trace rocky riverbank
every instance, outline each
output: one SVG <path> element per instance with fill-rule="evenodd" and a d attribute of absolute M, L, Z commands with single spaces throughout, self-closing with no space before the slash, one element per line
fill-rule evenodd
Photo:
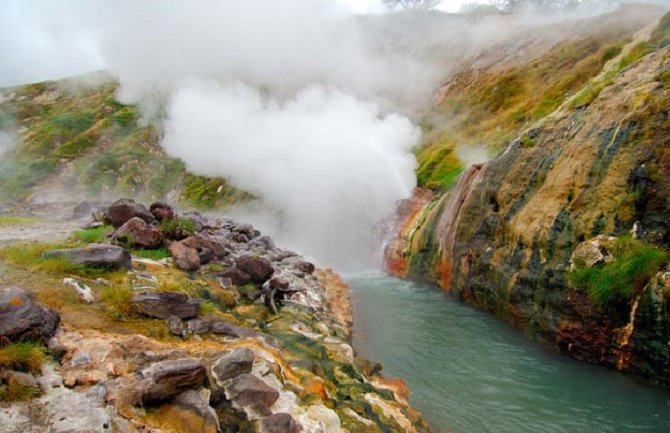
<path fill-rule="evenodd" d="M 422 416 L 407 404 L 407 390 L 400 381 L 380 377 L 379 367 L 355 356 L 351 344 L 351 315 L 346 286 L 333 271 L 318 268 L 294 252 L 280 248 L 250 225 L 189 212 L 179 214 L 167 203 L 155 203 L 148 207 L 124 198 L 109 206 L 85 203 L 76 207 L 71 220 L 88 228 L 74 232 L 69 239 L 49 243 L 48 224 L 61 227 L 62 223 L 35 218 L 15 220 L 3 228 L 4 233 L 31 224 L 43 241 L 26 243 L 25 236 L 7 242 L 0 252 L 0 431 L 6 433 L 33 431 L 66 432 L 334 432 L 428 432 Z"/>

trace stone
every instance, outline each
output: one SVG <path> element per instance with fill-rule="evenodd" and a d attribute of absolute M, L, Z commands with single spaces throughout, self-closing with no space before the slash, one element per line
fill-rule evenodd
<path fill-rule="evenodd" d="M 168 328 L 172 334 L 183 338 L 186 337 L 187 333 L 182 321 L 179 317 L 175 316 L 170 316 L 166 319 L 168 326 Z"/>
<path fill-rule="evenodd" d="M 222 321 L 213 321 L 210 326 L 210 332 L 214 334 L 222 335 L 231 337 L 236 338 L 251 338 L 256 336 L 255 332 L 247 328 L 241 327 L 236 326 L 228 322 Z"/>
<path fill-rule="evenodd" d="M 186 294 L 175 292 L 141 292 L 133 296 L 130 303 L 139 310 L 143 314 L 147 316 L 162 319 L 166 319 L 173 316 L 183 319 L 191 319 L 198 316 L 200 309 L 200 301 L 193 298 L 189 298 Z"/>
<path fill-rule="evenodd" d="M 131 199 L 123 198 L 116 201 L 109 207 L 105 216 L 106 220 L 110 222 L 115 227 L 120 227 L 128 221 L 135 217 L 139 217 L 148 224 L 155 222 L 155 218 L 145 206 L 136 202 Z"/>
<path fill-rule="evenodd" d="M 187 325 L 188 327 L 188 331 L 192 334 L 199 335 L 209 333 L 211 329 L 211 321 L 207 319 L 201 319 L 195 318 L 197 319 L 192 319 L 188 321 Z"/>
<path fill-rule="evenodd" d="M 168 220 L 174 219 L 176 215 L 174 208 L 170 205 L 166 203 L 160 202 L 155 202 L 150 205 L 149 210 L 155 219 L 159 221 Z"/>
<path fill-rule="evenodd" d="M 270 408 L 279 397 L 279 392 L 265 383 L 264 381 L 249 373 L 242 373 L 231 380 L 224 388 L 227 399 L 231 401 L 236 405 L 243 408 L 249 408 L 265 415 L 271 414 Z"/>
<path fill-rule="evenodd" d="M 75 219 L 79 219 L 87 217 L 91 215 L 94 209 L 90 202 L 84 201 L 75 206 L 72 217 Z"/>
<path fill-rule="evenodd" d="M 189 220 L 193 225 L 194 230 L 197 232 L 204 230 L 204 228 L 209 227 L 209 223 L 206 217 L 199 213 L 200 212 L 187 212 L 181 215 L 181 219 Z"/>
<path fill-rule="evenodd" d="M 74 288 L 77 293 L 82 301 L 89 303 L 94 302 L 94 298 L 92 290 L 88 286 L 73 278 L 63 278 L 63 284 L 69 285 Z"/>
<path fill-rule="evenodd" d="M 277 289 L 281 291 L 285 291 L 288 290 L 289 286 L 289 280 L 284 277 L 280 276 L 276 276 L 272 278 L 271 278 L 269 282 L 269 287 L 272 289 Z"/>
<path fill-rule="evenodd" d="M 194 271 L 199 269 L 201 264 L 197 250 L 186 246 L 180 242 L 172 242 L 168 245 L 168 249 L 173 259 L 175 266 L 179 269 L 187 271 Z"/>
<path fill-rule="evenodd" d="M 299 262 L 296 266 L 298 270 L 307 274 L 311 274 L 315 271 L 315 267 L 312 263 L 305 261 Z"/>
<path fill-rule="evenodd" d="M 136 248 L 140 248 L 153 249 L 162 246 L 164 237 L 162 232 L 157 228 L 148 224 L 142 219 L 138 217 L 133 217 L 117 229 L 112 236 L 112 243 L 117 245 L 128 246 Z"/>
<path fill-rule="evenodd" d="M 259 433 L 298 433 L 302 431 L 301 427 L 293 418 L 289 413 L 276 413 L 260 420 L 258 424 L 259 430 L 258 428 Z"/>
<path fill-rule="evenodd" d="M 148 404 L 155 403 L 167 400 L 186 390 L 196 388 L 202 385 L 205 380 L 205 368 L 202 362 L 196 358 L 183 358 L 181 359 L 164 361 L 153 364 L 141 372 L 142 379 L 139 391 L 142 404 Z"/>
<path fill-rule="evenodd" d="M 57 312 L 40 304 L 34 303 L 25 290 L 14 287 L 0 290 L 0 340 L 5 339 L 12 341 L 18 341 L 22 338 L 34 338 L 46 342 L 54 335 L 60 322 L 60 317 Z"/>
<path fill-rule="evenodd" d="M 190 412 L 197 417 L 194 420 L 192 416 L 185 415 L 183 425 L 188 428 L 181 431 L 196 431 L 200 433 L 217 433 L 220 429 L 218 419 L 214 410 L 208 403 L 204 397 L 199 393 L 193 390 L 187 390 L 177 395 L 174 400 L 174 404 L 182 409 Z"/>
<path fill-rule="evenodd" d="M 40 388 L 39 382 L 35 377 L 30 374 L 11 370 L 8 370 L 0 372 L 0 377 L 7 383 L 11 382 L 20 385 L 24 387 L 33 388 Z"/>
<path fill-rule="evenodd" d="M 271 278 L 274 273 L 274 269 L 269 261 L 262 258 L 250 256 L 242 256 L 236 260 L 236 267 L 250 276 L 251 280 L 256 283 L 261 284 Z"/>
<path fill-rule="evenodd" d="M 211 368 L 211 375 L 219 386 L 223 386 L 224 382 L 225 381 L 244 373 L 251 373 L 254 360 L 254 353 L 250 349 L 243 347 L 238 347 L 231 352 L 217 359 Z"/>
<path fill-rule="evenodd" d="M 235 267 L 231 267 L 231 268 L 212 274 L 216 277 L 224 279 L 229 279 L 233 284 L 237 286 L 241 286 L 249 283 L 252 281 L 250 276 L 246 273 Z"/>
<path fill-rule="evenodd" d="M 570 261 L 572 270 L 580 266 L 585 266 L 589 268 L 596 266 L 600 264 L 612 261 L 615 258 L 609 253 L 608 248 L 616 239 L 615 237 L 603 235 L 599 235 L 581 243 L 577 246 L 572 254 Z"/>
<path fill-rule="evenodd" d="M 84 248 L 64 249 L 51 250 L 44 253 L 44 258 L 63 258 L 75 264 L 91 267 L 110 269 L 119 269 L 121 268 L 132 269 L 131 254 L 123 248 L 118 246 L 103 244 L 92 244 Z"/>
<path fill-rule="evenodd" d="M 188 247 L 193 248 L 199 251 L 202 249 L 206 249 L 210 250 L 213 255 L 218 259 L 223 258 L 230 253 L 220 244 L 211 240 L 207 239 L 201 235 L 195 235 L 187 238 L 181 241 L 182 244 Z"/>

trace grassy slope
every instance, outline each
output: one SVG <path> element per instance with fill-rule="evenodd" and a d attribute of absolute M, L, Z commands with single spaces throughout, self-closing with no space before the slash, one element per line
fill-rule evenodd
<path fill-rule="evenodd" d="M 167 156 L 159 146 L 160 131 L 156 127 L 140 123 L 137 107 L 119 103 L 115 98 L 116 84 L 105 78 L 94 84 L 82 84 L 73 79 L 56 82 L 47 82 L 0 90 L 0 130 L 9 131 L 20 144 L 0 161 L 0 201 L 21 201 L 40 191 L 68 191 L 69 195 L 97 198 L 125 195 L 140 196 L 150 200 L 163 199 L 169 194 L 187 204 L 203 208 L 210 208 L 246 199 L 246 195 L 234 189 L 221 178 L 209 179 L 187 173 L 182 162 Z"/>
<path fill-rule="evenodd" d="M 630 53 L 621 50 L 632 41 L 633 34 L 651 20 L 636 13 L 625 16 L 618 12 L 607 16 L 565 25 L 564 36 L 548 48 L 522 55 L 508 51 L 512 41 L 503 42 L 466 63 L 443 87 L 438 101 L 423 121 L 424 141 L 417 151 L 419 166 L 417 174 L 420 186 L 438 190 L 450 189 L 463 168 L 455 153 L 456 146 L 484 145 L 494 154 L 500 152 L 511 141 L 521 136 L 524 146 L 534 145 L 532 136 L 522 136 L 524 131 L 553 112 L 576 94 L 581 94 L 579 104 L 586 105 L 620 72 L 652 49 L 649 43 L 635 44 Z M 617 64 L 609 75 L 595 83 L 589 84 L 613 58 Z M 538 29 L 537 34 L 528 34 L 528 46 L 536 38 L 541 39 L 543 34 Z"/>

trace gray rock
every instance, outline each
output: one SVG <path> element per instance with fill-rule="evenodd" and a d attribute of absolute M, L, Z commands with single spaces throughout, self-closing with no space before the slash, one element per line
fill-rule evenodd
<path fill-rule="evenodd" d="M 182 321 L 179 317 L 175 316 L 170 316 L 165 320 L 167 320 L 168 328 L 172 334 L 181 337 L 186 337 L 187 333 Z"/>
<path fill-rule="evenodd" d="M 250 349 L 241 347 L 235 349 L 231 352 L 217 359 L 211 368 L 212 376 L 219 386 L 223 386 L 223 382 L 244 373 L 250 373 L 252 370 L 254 358 L 254 353 Z"/>
<path fill-rule="evenodd" d="M 182 408 L 192 411 L 200 418 L 200 422 L 198 422 L 198 431 L 204 433 L 220 431 L 220 428 L 217 415 L 213 408 L 207 403 L 199 393 L 193 390 L 189 390 L 181 393 L 174 398 L 174 403 Z"/>
<path fill-rule="evenodd" d="M 151 224 L 155 222 L 155 218 L 144 205 L 137 203 L 133 199 L 122 198 L 113 203 L 108 209 L 105 218 L 115 227 L 119 227 L 121 226 L 134 217 L 139 217 L 147 223 Z"/>
<path fill-rule="evenodd" d="M 187 322 L 189 332 L 192 334 L 199 335 L 209 333 L 211 329 L 211 321 L 208 319 L 201 319 L 195 318 L 197 319 L 192 319 Z"/>
<path fill-rule="evenodd" d="M 246 273 L 242 271 L 236 267 L 232 267 L 223 271 L 211 274 L 216 277 L 230 279 L 233 285 L 240 286 L 247 284 L 251 282 L 251 277 Z"/>
<path fill-rule="evenodd" d="M 24 387 L 33 388 L 40 388 L 38 380 L 30 374 L 10 370 L 0 372 L 0 377 L 7 382 L 11 382 L 16 383 Z"/>
<path fill-rule="evenodd" d="M 250 408 L 262 414 L 267 415 L 271 413 L 270 408 L 279 397 L 279 392 L 252 374 L 247 373 L 243 373 L 232 379 L 225 387 L 225 391 L 226 397 L 236 405 L 243 408 Z"/>
<path fill-rule="evenodd" d="M 143 404 L 149 404 L 167 400 L 186 390 L 196 388 L 202 385 L 205 380 L 205 368 L 203 364 L 199 359 L 193 358 L 184 358 L 176 360 L 163 361 L 154 364 L 141 372 L 142 379 L 140 387 L 140 399 Z"/>
<path fill-rule="evenodd" d="M 11 341 L 16 341 L 24 337 L 28 337 L 47 341 L 54 335 L 60 322 L 60 317 L 57 312 L 39 304 L 34 303 L 25 290 L 18 288 L 9 288 L 0 290 L 0 339 L 7 339 Z"/>
<path fill-rule="evenodd" d="M 200 301 L 193 298 L 189 298 L 186 294 L 175 292 L 141 292 L 133 296 L 131 303 L 144 315 L 155 318 L 166 319 L 171 316 L 175 316 L 182 319 L 191 319 L 198 316 L 200 309 Z"/>
<path fill-rule="evenodd" d="M 250 276 L 251 280 L 256 283 L 261 284 L 271 278 L 274 273 L 274 269 L 268 260 L 251 256 L 242 256 L 236 260 L 236 267 Z"/>
<path fill-rule="evenodd" d="M 180 218 L 188 220 L 193 224 L 193 227 L 196 232 L 199 232 L 210 226 L 209 225 L 209 221 L 201 213 L 193 211 L 195 212 L 188 212 L 181 214 Z"/>
<path fill-rule="evenodd" d="M 117 229 L 112 236 L 112 243 L 118 245 L 151 249 L 160 247 L 163 243 L 164 235 L 158 228 L 148 224 L 142 219 L 138 217 L 133 217 Z"/>
<path fill-rule="evenodd" d="M 259 429 L 259 433 L 298 433 L 302 431 L 300 424 L 296 422 L 290 414 L 286 413 L 278 413 L 269 416 L 259 421 L 258 425 Z"/>
<path fill-rule="evenodd" d="M 132 268 L 131 257 L 130 253 L 122 247 L 104 244 L 92 244 L 84 248 L 64 249 L 51 250 L 44 253 L 44 257 L 49 258 L 63 258 L 73 263 L 90 267 L 106 268 L 107 269 Z"/>
<path fill-rule="evenodd" d="M 257 334 L 253 331 L 247 328 L 241 327 L 236 326 L 230 323 L 223 321 L 216 321 L 211 323 L 210 328 L 210 332 L 214 334 L 223 335 L 235 338 L 251 338 L 256 336 Z"/>
<path fill-rule="evenodd" d="M 172 242 L 168 245 L 168 249 L 176 267 L 179 269 L 187 271 L 194 271 L 199 269 L 201 264 L 200 258 L 196 249 L 185 245 L 180 242 Z"/>

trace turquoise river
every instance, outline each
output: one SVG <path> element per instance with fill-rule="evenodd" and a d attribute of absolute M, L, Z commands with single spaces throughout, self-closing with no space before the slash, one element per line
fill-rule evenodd
<path fill-rule="evenodd" d="M 663 433 L 670 432 L 670 393 L 647 386 L 617 372 L 575 361 L 529 341 L 524 335 L 494 317 L 464 304 L 433 287 L 401 280 L 379 274 L 349 276 L 354 314 L 354 345 L 357 351 L 369 359 L 383 364 L 385 376 L 404 378 L 412 392 L 411 401 L 425 416 L 436 430 L 457 433 Z"/>

